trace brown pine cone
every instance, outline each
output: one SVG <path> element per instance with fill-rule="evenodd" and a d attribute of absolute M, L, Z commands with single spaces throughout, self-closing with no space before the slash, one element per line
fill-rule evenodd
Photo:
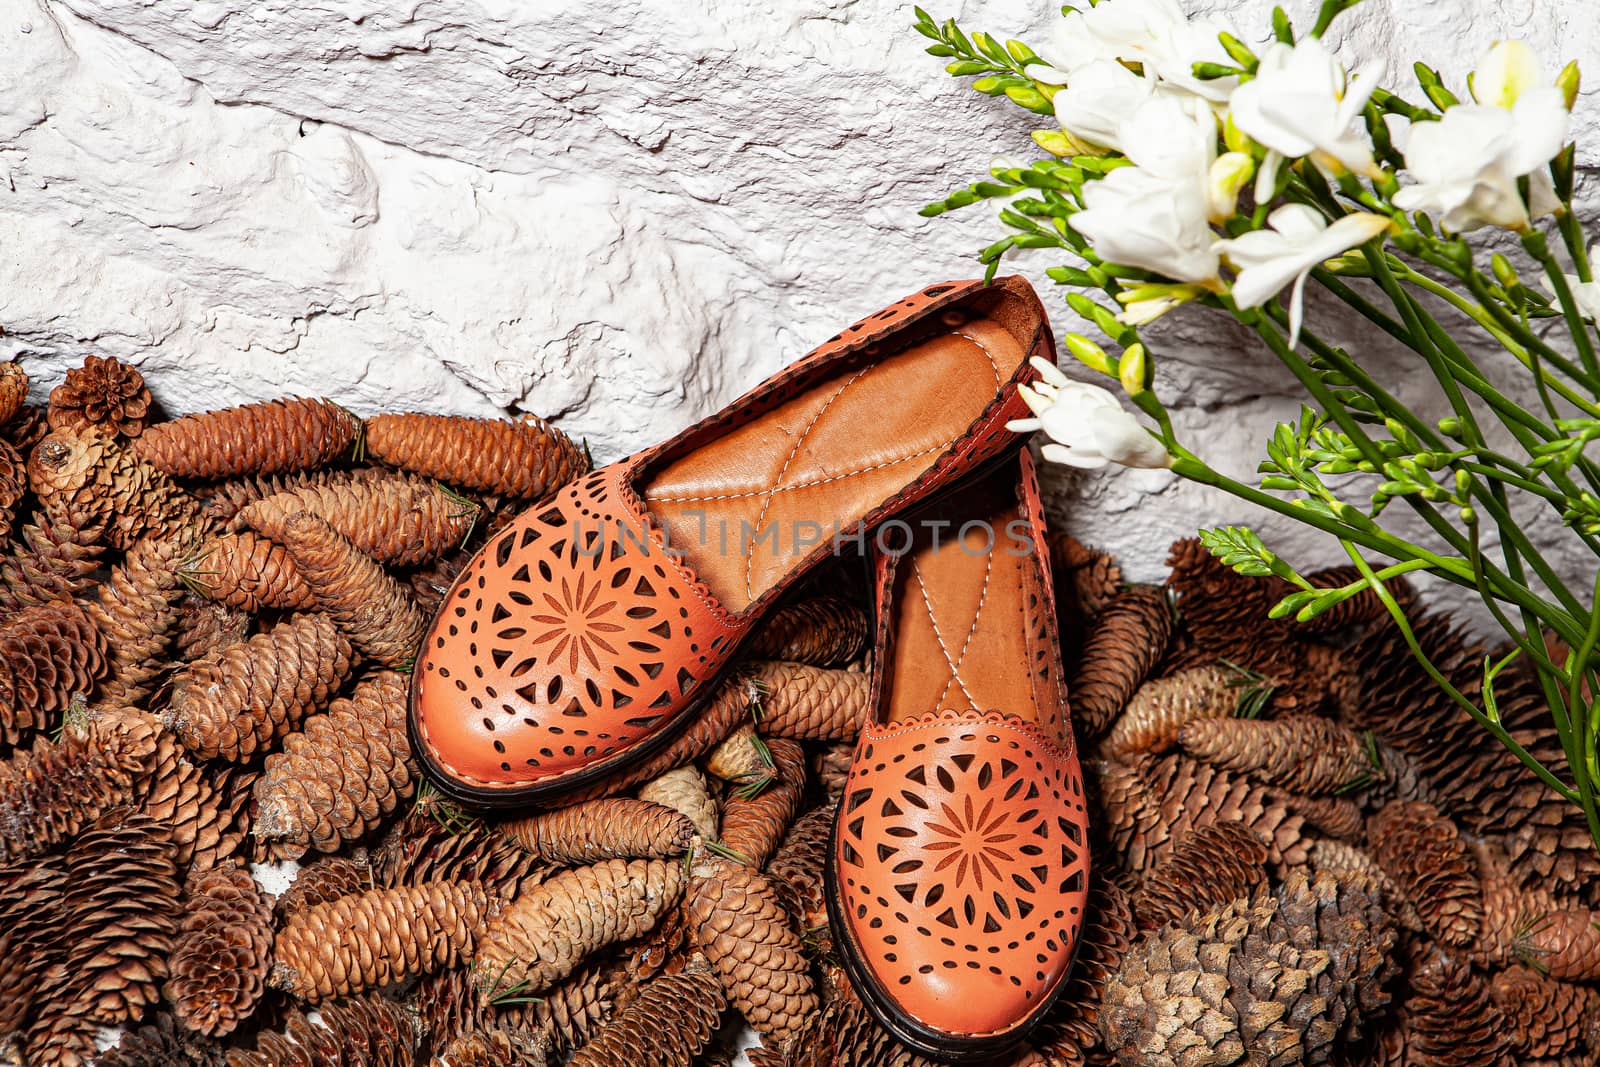
<path fill-rule="evenodd" d="M 410 573 L 406 579 L 419 608 L 425 616 L 431 617 L 435 613 L 460 573 L 471 558 L 471 553 L 466 547 L 452 552 Z M 468 546 L 476 542 L 475 537 L 467 541 Z"/>
<path fill-rule="evenodd" d="M 173 733 L 157 724 L 155 748 L 148 762 L 148 769 L 137 785 L 137 802 L 145 814 L 166 828 L 174 850 L 175 864 L 185 869 L 192 860 L 197 834 L 202 827 L 201 810 L 211 791 L 210 783 L 201 768 L 189 761 L 181 744 Z"/>
<path fill-rule="evenodd" d="M 1177 746 L 1179 729 L 1192 720 L 1226 718 L 1234 714 L 1241 692 L 1228 672 L 1220 666 L 1208 665 L 1189 668 L 1168 676 L 1147 681 L 1137 689 L 1101 744 L 1099 750 L 1107 756 L 1132 757 L 1142 754 L 1162 754 Z"/>
<path fill-rule="evenodd" d="M 104 523 L 106 541 L 114 548 L 125 551 L 145 535 L 172 536 L 202 520 L 200 505 L 163 473 L 109 438 L 93 432 L 77 433 L 57 430 L 34 447 L 28 462 L 29 485 L 48 514 L 64 522 Z M 148 435 L 135 440 L 148 441 Z"/>
<path fill-rule="evenodd" d="M 791 926 L 772 881 L 760 872 L 731 863 L 717 863 L 691 881 L 685 904 L 693 939 L 713 965 L 731 1002 L 763 1039 L 781 1047 L 820 1006 L 802 942 Z"/>
<path fill-rule="evenodd" d="M 589 965 L 581 968 L 546 992 L 524 1009 L 525 1024 L 546 1036 L 556 1054 L 564 1054 L 591 1041 L 613 1014 L 613 991 L 605 968 Z"/>
<path fill-rule="evenodd" d="M 704 770 L 724 782 L 740 784 L 763 782 L 771 777 L 772 767 L 766 746 L 750 722 L 739 726 L 711 750 L 703 760 Z"/>
<path fill-rule="evenodd" d="M 173 642 L 176 657 L 185 662 L 204 658 L 245 640 L 250 631 L 252 621 L 250 613 L 204 599 L 190 592 L 184 595 L 180 601 Z"/>
<path fill-rule="evenodd" d="M 201 500 L 206 511 L 217 523 L 231 530 L 239 529 L 238 514 L 248 506 L 266 498 L 308 487 L 335 483 L 346 484 L 370 478 L 386 477 L 389 472 L 374 467 L 359 467 L 351 469 L 328 468 L 292 472 L 279 475 L 248 475 L 199 486 L 191 491 Z"/>
<path fill-rule="evenodd" d="M 64 903 L 68 879 L 65 865 L 58 857 L 0 865 L 0 1035 L 22 1030 L 27 1021 L 39 1015 L 35 1008 L 36 992 L 47 972 L 63 968 L 66 930 Z"/>
<path fill-rule="evenodd" d="M 813 809 L 798 818 L 785 834 L 765 869 L 801 929 L 827 925 L 824 871 L 836 805 L 827 804 Z"/>
<path fill-rule="evenodd" d="M 1179 744 L 1190 756 L 1224 769 L 1246 773 L 1264 782 L 1297 793 L 1330 794 L 1370 777 L 1376 772 L 1359 735 L 1320 715 L 1296 714 L 1270 720 L 1227 718 L 1202 719 L 1186 723 L 1179 731 Z"/>
<path fill-rule="evenodd" d="M 1600 976 L 1600 913 L 1580 908 L 1559 908 L 1542 912 L 1532 912 L 1513 945 L 1513 953 L 1537 966 L 1551 977 L 1565 981 L 1593 981 Z"/>
<path fill-rule="evenodd" d="M 758 792 L 751 790 L 737 790 L 724 801 L 719 833 L 720 845 L 754 868 L 763 866 L 798 813 L 805 784 L 806 765 L 804 752 L 796 741 L 776 737 L 767 744 L 774 762 L 773 780 Z"/>
<path fill-rule="evenodd" d="M 1045 1024 L 1042 1034 L 1044 1041 L 1034 1040 L 1035 1047 L 1048 1043 L 1051 1047 L 1078 1051 L 1080 1063 L 1083 1053 L 1101 1047 L 1099 1024 L 1101 1007 L 1109 981 L 1118 971 L 1139 933 L 1134 926 L 1132 905 L 1128 893 L 1115 883 L 1097 877 L 1091 885 L 1085 922 L 1081 930 L 1077 957 L 1060 1000 Z"/>
<path fill-rule="evenodd" d="M 170 538 L 147 538 L 134 545 L 97 590 L 97 599 L 87 606 L 87 612 L 106 639 L 110 663 L 109 675 L 99 683 L 99 698 L 104 704 L 141 704 L 149 694 L 151 682 L 161 670 L 160 658 L 166 649 L 177 620 L 182 593 L 174 563 L 199 531 L 189 530 Z"/>
<path fill-rule="evenodd" d="M 691 1067 L 718 1027 L 725 1000 L 721 986 L 706 959 L 695 956 L 680 973 L 660 976 L 647 983 L 629 1005 L 618 1012 L 604 1028 L 571 1059 L 570 1067 L 640 1067 L 643 1063 L 658 1067 Z"/>
<path fill-rule="evenodd" d="M 34 447 L 50 433 L 46 409 L 39 405 L 24 404 L 13 419 L 9 422 L 0 426 L 0 436 L 5 439 L 25 457 L 29 455 Z"/>
<path fill-rule="evenodd" d="M 366 555 L 387 566 L 411 567 L 436 559 L 461 546 L 480 517 L 482 507 L 434 482 L 401 473 L 363 473 L 359 476 L 330 480 L 291 489 L 248 504 L 238 513 L 237 520 L 272 537 L 298 511 L 319 516 Z"/>
<path fill-rule="evenodd" d="M 216 1037 L 231 1033 L 255 1008 L 265 990 L 265 980 L 270 966 L 273 935 L 271 904 L 244 867 L 228 864 L 199 875 L 188 887 L 188 897 L 170 961 L 171 976 L 164 991 L 185 1029 Z"/>
<path fill-rule="evenodd" d="M 546 1067 L 550 1058 L 548 1042 L 540 1035 L 525 1031 L 496 1027 L 467 1032 L 443 1045 L 442 1062 L 454 1067 Z"/>
<path fill-rule="evenodd" d="M 364 678 L 348 697 L 333 700 L 326 713 L 306 718 L 300 731 L 285 738 L 282 751 L 267 756 L 264 772 L 253 788 L 258 808 L 252 832 L 259 839 L 272 842 L 280 855 L 298 859 L 310 847 L 329 853 L 375 829 L 400 803 L 411 796 L 417 776 L 406 733 L 407 679 L 396 672 L 384 671 Z"/>
<path fill-rule="evenodd" d="M 25 458 L 9 443 L 0 438 L 0 541 L 9 539 L 17 507 L 28 488 Z"/>
<path fill-rule="evenodd" d="M 1102 817 L 1099 832 L 1108 836 L 1109 849 L 1130 871 L 1141 872 L 1162 861 L 1185 830 L 1217 823 L 1239 822 L 1260 835 L 1268 845 L 1268 863 L 1274 868 L 1303 864 L 1308 843 L 1302 834 L 1303 820 L 1269 797 L 1263 786 L 1175 753 L 1160 758 L 1144 757 L 1132 763 L 1089 764 L 1087 783 L 1098 795 Z"/>
<path fill-rule="evenodd" d="M 0 427 L 4 427 L 11 423 L 23 410 L 27 398 L 29 382 L 28 376 L 18 360 L 0 361 Z"/>
<path fill-rule="evenodd" d="M 756 689 L 760 730 L 763 736 L 811 740 L 854 740 L 865 718 L 870 677 L 866 672 L 831 669 L 777 661 L 752 663 L 747 669 L 748 684 Z"/>
<path fill-rule="evenodd" d="M 320 1024 L 311 1022 L 301 1011 L 291 1011 L 283 1032 L 263 1031 L 256 1036 L 256 1050 L 233 1049 L 228 1052 L 227 1067 L 340 1067 L 404 1065 L 422 1064 L 423 1033 L 414 1014 L 398 1002 L 376 995 L 342 998 L 318 1006 Z"/>
<path fill-rule="evenodd" d="M 1326 871 L 1337 877 L 1345 879 L 1357 878 L 1371 881 L 1380 894 L 1384 909 L 1406 930 L 1421 931 L 1423 926 L 1415 907 L 1369 852 L 1343 841 L 1325 839 L 1314 842 L 1310 850 L 1309 865 L 1313 871 Z"/>
<path fill-rule="evenodd" d="M 1268 803 L 1281 805 L 1292 814 L 1302 817 L 1304 830 L 1315 830 L 1342 841 L 1359 840 L 1364 832 L 1366 817 L 1362 807 L 1347 796 L 1328 796 L 1293 793 L 1278 788 L 1269 788 L 1263 793 Z"/>
<path fill-rule="evenodd" d="M 0 859 L 12 860 L 38 855 L 69 839 L 108 810 L 130 800 L 156 755 L 158 727 L 148 715 L 130 709 L 105 713 L 67 724 L 58 743 L 37 737 L 30 751 L 20 751 L 0 765 Z"/>
<path fill-rule="evenodd" d="M 365 656 L 392 668 L 408 670 L 424 634 L 426 622 L 407 591 L 376 562 L 361 553 L 323 518 L 308 512 L 298 512 L 281 522 L 259 531 L 284 545 L 321 610 L 329 614 Z"/>
<path fill-rule="evenodd" d="M 105 639 L 79 606 L 70 601 L 59 601 L 19 611 L 0 625 L 0 743 L 14 746 L 30 731 L 44 729 L 76 694 L 90 694 L 107 669 Z"/>
<path fill-rule="evenodd" d="M 489 894 L 510 900 L 541 882 L 550 871 L 543 861 L 513 844 L 481 820 L 468 815 L 432 792 L 419 796 L 411 811 L 393 825 L 372 856 L 373 875 L 378 886 L 414 885 L 432 881 L 470 880 L 482 884 Z"/>
<path fill-rule="evenodd" d="M 867 613 L 858 603 L 839 596 L 825 594 L 785 605 L 768 615 L 742 647 L 741 654 L 752 659 L 787 661 L 821 667 L 840 666 L 860 656 L 865 649 L 871 627 Z"/>
<path fill-rule="evenodd" d="M 194 414 L 150 427 L 130 445 L 141 458 L 174 477 L 213 480 L 247 474 L 268 475 L 323 466 L 352 450 L 361 429 L 360 420 L 338 405 L 325 399 L 289 398 Z"/>
<path fill-rule="evenodd" d="M 1093 740 L 1108 729 L 1166 651 L 1172 630 L 1172 614 L 1164 591 L 1156 587 L 1133 587 L 1117 595 L 1101 612 L 1085 641 L 1081 660 L 1069 686 L 1073 719 L 1080 740 Z"/>
<path fill-rule="evenodd" d="M 102 542 L 103 525 L 53 519 L 46 512 L 34 515 L 35 523 L 22 526 L 20 540 L 14 541 L 11 553 L 0 560 L 0 609 L 13 612 L 58 600 L 65 600 L 93 584 L 99 558 L 104 549 Z"/>
<path fill-rule="evenodd" d="M 277 914 L 283 916 L 347 896 L 364 892 L 375 887 L 373 869 L 364 855 L 333 855 L 320 857 L 301 866 L 289 888 L 278 898 L 274 906 Z"/>
<path fill-rule="evenodd" d="M 1131 906 L 1141 929 L 1149 930 L 1183 918 L 1192 911 L 1203 913 L 1223 906 L 1237 898 L 1248 897 L 1268 880 L 1265 868 L 1268 852 L 1265 842 L 1252 831 L 1237 823 L 1220 823 L 1191 830 L 1178 839 L 1167 858 L 1149 872 L 1132 896 Z"/>
<path fill-rule="evenodd" d="M 836 742 L 825 747 L 814 755 L 811 766 L 814 776 L 830 802 L 837 802 L 842 795 L 854 757 L 854 742 Z"/>
<path fill-rule="evenodd" d="M 227 1055 L 220 1045 L 206 1040 L 196 1040 L 194 1035 L 183 1032 L 172 1015 L 162 1011 L 151 1021 L 137 1028 L 124 1029 L 117 1043 L 96 1058 L 94 1067 L 224 1067 Z"/>
<path fill-rule="evenodd" d="M 1391 802 L 1368 820 L 1368 836 L 1375 858 L 1415 906 L 1426 928 L 1443 943 L 1468 948 L 1479 939 L 1482 916 L 1482 892 L 1475 858 L 1469 853 L 1454 823 L 1425 802 L 1395 802 Z"/>
<path fill-rule="evenodd" d="M 1389 618 L 1387 609 L 1370 587 L 1305 622 L 1298 622 L 1294 625 L 1301 632 L 1314 635 L 1332 634 Z M 1332 589 L 1349 585 L 1363 578 L 1360 571 L 1351 564 L 1323 569 L 1305 576 L 1311 586 L 1318 589 Z M 1402 608 L 1415 601 L 1415 591 L 1403 576 L 1389 579 L 1384 585 Z"/>
<path fill-rule="evenodd" d="M 1070 535 L 1057 532 L 1049 535 L 1050 560 L 1059 602 L 1064 614 L 1069 607 L 1073 613 L 1092 616 L 1104 608 L 1115 596 L 1123 584 L 1121 568 L 1115 558 L 1104 551 L 1087 546 Z"/>
<path fill-rule="evenodd" d="M 258 770 L 234 765 L 212 764 L 201 769 L 206 784 L 199 803 L 193 813 L 193 850 L 189 868 L 191 873 L 207 870 L 245 850 L 249 838 L 251 819 L 251 790 L 260 774 Z"/>
<path fill-rule="evenodd" d="M 1404 1003 L 1406 1063 L 1426 1067 L 1512 1067 L 1520 1061 L 1512 1054 L 1512 1026 L 1491 998 L 1485 980 L 1462 961 L 1453 960 L 1434 947 L 1416 964 L 1410 977 L 1410 989 Z"/>
<path fill-rule="evenodd" d="M 405 978 L 452 966 L 471 955 L 476 935 L 494 909 L 482 886 L 471 882 L 433 882 L 418 886 L 372 890 L 291 913 L 277 933 L 270 983 L 300 999 L 320 999 L 387 985 Z"/>
<path fill-rule="evenodd" d="M 602 859 L 623 858 L 659 859 L 683 854 L 694 834 L 694 826 L 686 816 L 672 808 L 641 800 L 609 797 L 506 821 L 499 826 L 502 832 L 521 847 L 550 863 L 561 865 L 592 863 Z"/>
<path fill-rule="evenodd" d="M 177 573 L 187 588 L 210 600 L 251 613 L 265 609 L 306 610 L 315 607 L 315 599 L 284 546 L 250 531 L 238 533 L 220 533 L 212 535 L 178 565 Z"/>
<path fill-rule="evenodd" d="M 1492 975 L 1488 983 L 1489 996 L 1509 1023 L 1511 1043 L 1524 1055 L 1539 1058 L 1556 1057 L 1580 1051 L 1600 1009 L 1600 994 L 1591 987 L 1557 981 L 1533 968 L 1519 965 Z"/>
<path fill-rule="evenodd" d="M 691 764 L 668 771 L 645 783 L 637 792 L 638 799 L 674 809 L 688 818 L 701 838 L 707 841 L 715 840 L 719 819 L 717 801 L 712 797 L 705 776 Z"/>
<path fill-rule="evenodd" d="M 66 857 L 68 879 L 65 903 L 67 928 L 74 933 L 66 953 L 66 983 L 55 999 L 56 1008 L 106 1026 L 133 1021 L 158 1000 L 158 987 L 165 977 L 178 915 L 179 883 L 170 845 L 158 824 L 126 807 L 108 812 L 77 837 Z"/>
<path fill-rule="evenodd" d="M 49 397 L 48 420 L 52 429 L 78 432 L 94 430 L 112 437 L 137 438 L 148 426 L 152 397 L 139 370 L 112 357 L 90 356 L 86 357 L 81 367 L 68 371 L 62 384 L 53 389 Z"/>
<path fill-rule="evenodd" d="M 304 613 L 206 659 L 191 664 L 174 679 L 172 699 L 162 719 L 191 752 L 203 759 L 224 758 L 242 762 L 298 727 L 303 719 L 323 706 L 352 672 L 353 653 L 350 644 L 326 615 Z"/>
<path fill-rule="evenodd" d="M 613 859 L 561 872 L 521 895 L 490 920 L 479 940 L 473 969 L 475 980 L 491 999 L 512 987 L 535 995 L 568 975 L 590 954 L 607 945 L 636 938 L 649 931 L 681 894 L 684 880 L 683 863 L 676 861 Z"/>
<path fill-rule="evenodd" d="M 368 456 L 378 461 L 468 489 L 526 499 L 541 499 L 589 470 L 586 455 L 565 433 L 530 414 L 509 421 L 411 413 L 378 415 L 366 421 L 365 446 Z"/>
<path fill-rule="evenodd" d="M 755 1067 L 892 1067 L 939 1067 L 937 1061 L 926 1059 L 897 1042 L 870 1014 L 858 1000 L 852 997 L 833 1001 L 805 1020 L 784 1049 L 750 1049 L 748 1058 Z M 760 1062 L 757 1053 L 765 1054 Z"/>

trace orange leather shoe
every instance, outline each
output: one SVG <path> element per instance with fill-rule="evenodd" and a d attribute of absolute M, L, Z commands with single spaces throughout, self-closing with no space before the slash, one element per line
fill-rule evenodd
<path fill-rule="evenodd" d="M 442 792 L 473 804 L 506 805 L 546 799 L 648 757 L 694 715 L 752 625 L 792 583 L 845 544 L 864 545 L 878 522 L 946 488 L 1018 442 L 1004 424 L 1027 413 L 1014 386 L 1035 377 L 1029 357 L 1053 358 L 1053 344 L 1040 302 L 1024 280 L 1006 277 L 990 287 L 974 281 L 934 285 L 857 323 L 730 405 L 664 444 L 594 472 L 519 516 L 468 563 L 443 601 L 415 661 L 409 713 L 414 751 Z"/>
<path fill-rule="evenodd" d="M 1067 706 L 1043 519 L 1031 456 L 1023 450 L 1021 460 L 979 477 L 948 498 L 907 520 L 913 534 L 907 554 L 877 557 L 879 630 L 871 716 L 862 731 L 834 829 L 827 870 L 831 919 L 844 964 L 865 1004 L 900 1041 L 930 1056 L 958 1062 L 986 1059 L 1014 1047 L 1051 1006 L 1070 972 L 1084 911 L 1089 867 L 1085 797 Z"/>

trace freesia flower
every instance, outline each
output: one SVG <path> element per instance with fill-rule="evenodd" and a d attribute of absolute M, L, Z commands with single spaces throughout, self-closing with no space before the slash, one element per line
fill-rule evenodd
<path fill-rule="evenodd" d="M 1303 288 L 1308 274 L 1316 265 L 1360 245 L 1389 229 L 1390 219 L 1363 211 L 1345 215 L 1329 225 L 1317 211 L 1303 204 L 1287 204 L 1274 210 L 1268 217 L 1269 229 L 1253 231 L 1232 239 L 1217 242 L 1217 248 L 1240 270 L 1232 289 L 1233 300 L 1241 309 L 1259 307 L 1292 282 L 1293 286 L 1290 301 L 1290 347 L 1296 344 L 1303 320 Z"/>
<path fill-rule="evenodd" d="M 1020 434 L 1041 430 L 1052 440 L 1040 449 L 1045 460 L 1091 470 L 1112 463 L 1141 468 L 1167 468 L 1172 462 L 1165 448 L 1125 409 L 1114 395 L 1101 387 L 1068 379 L 1054 364 L 1035 356 L 1031 361 L 1045 379 L 1032 387 L 1023 384 L 1017 388 L 1035 417 L 1010 421 L 1007 428 Z"/>
<path fill-rule="evenodd" d="M 1230 62 L 1217 37 L 1228 28 L 1210 19 L 1192 23 L 1176 0 L 1106 0 L 1083 11 L 1071 11 L 1052 27 L 1051 40 L 1040 53 L 1049 66 L 1032 66 L 1029 75 L 1050 84 L 1071 85 L 1082 68 L 1098 61 L 1110 60 L 1141 64 L 1144 74 L 1218 103 L 1227 99 L 1235 79 L 1201 80 L 1194 77 L 1192 67 L 1197 61 Z"/>
<path fill-rule="evenodd" d="M 1156 90 L 1155 79 L 1136 75 L 1117 60 L 1099 59 L 1075 70 L 1068 85 L 1056 93 L 1053 101 L 1057 119 L 1066 132 L 1080 141 L 1103 148 L 1122 151 L 1118 129 Z"/>
<path fill-rule="evenodd" d="M 1235 90 L 1229 102 L 1231 121 L 1243 132 L 1281 158 L 1311 156 L 1320 166 L 1376 176 L 1370 140 L 1360 116 L 1382 73 L 1382 62 L 1370 64 L 1351 79 L 1319 38 L 1306 37 L 1292 46 L 1275 41 L 1262 54 L 1256 76 Z M 1270 193 L 1277 160 L 1261 169 Z"/>
<path fill-rule="evenodd" d="M 1511 110 L 1524 91 L 1546 84 L 1540 63 L 1532 48 L 1522 41 L 1510 40 L 1495 43 L 1474 73 L 1470 85 L 1476 103 Z"/>
<path fill-rule="evenodd" d="M 1577 274 L 1564 274 L 1565 281 L 1581 315 L 1592 320 L 1600 320 L 1600 281 L 1583 282 Z M 1590 246 L 1589 257 L 1591 263 L 1600 262 L 1600 244 Z M 1554 293 L 1554 288 L 1547 277 L 1540 280 L 1546 289 Z"/>
<path fill-rule="evenodd" d="M 1411 127 L 1404 151 L 1406 168 L 1415 183 L 1394 194 L 1393 203 L 1404 211 L 1429 211 L 1448 232 L 1466 232 L 1488 224 L 1524 230 L 1531 216 L 1546 214 L 1558 205 L 1546 166 L 1565 144 L 1570 119 L 1561 91 L 1553 86 L 1524 90 L 1510 110 L 1489 104 L 1460 104 L 1447 109 L 1438 122 L 1419 122 Z M 1517 186 L 1517 178 L 1530 176 L 1530 203 L 1524 203 Z"/>

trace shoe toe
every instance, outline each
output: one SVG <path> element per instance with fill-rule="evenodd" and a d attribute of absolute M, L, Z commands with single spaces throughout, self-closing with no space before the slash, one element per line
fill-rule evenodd
<path fill-rule="evenodd" d="M 845 945 L 871 979 L 868 993 L 909 1029 L 935 1039 L 939 1034 L 968 1039 L 1016 1037 L 1043 1012 L 1069 971 L 1085 904 L 1088 863 L 1082 783 L 1076 758 L 1045 741 L 1032 726 L 1004 715 L 937 717 L 897 727 L 868 727 L 861 738 L 839 816 L 833 860 L 842 916 L 849 927 Z"/>

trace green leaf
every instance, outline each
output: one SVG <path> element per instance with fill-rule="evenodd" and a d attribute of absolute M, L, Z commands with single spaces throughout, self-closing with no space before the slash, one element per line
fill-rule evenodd
<path fill-rule="evenodd" d="M 1258 535 L 1247 527 L 1230 526 L 1211 529 L 1200 529 L 1199 535 L 1203 544 L 1212 555 L 1225 565 L 1241 575 L 1256 577 L 1273 576 L 1277 557 L 1268 550 Z"/>
<path fill-rule="evenodd" d="M 1295 41 L 1292 25 L 1288 16 L 1282 7 L 1274 7 L 1272 14 L 1271 21 L 1274 36 L 1278 42 L 1293 45 Z"/>

